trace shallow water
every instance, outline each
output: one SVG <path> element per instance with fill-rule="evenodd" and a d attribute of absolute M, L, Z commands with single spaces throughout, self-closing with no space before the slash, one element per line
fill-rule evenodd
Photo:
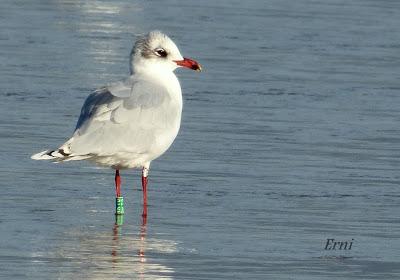
<path fill-rule="evenodd" d="M 171 1 L 167 4 L 163 1 L 15 1 L 7 0 L 0 3 L 0 117 L 0 169 L 2 196 L 0 207 L 0 278 L 9 279 L 364 279 L 397 279 L 400 275 L 399 169 L 400 165 L 399 92 L 400 4 L 396 1 L 341 0 L 317 1 Z M 115 226 L 113 174 L 111 170 L 96 168 L 86 163 L 58 164 L 31 161 L 29 157 L 32 153 L 61 144 L 72 132 L 83 101 L 95 87 L 124 78 L 128 72 L 128 56 L 135 36 L 157 27 L 173 37 L 184 55 L 203 63 L 204 73 L 178 70 L 185 101 L 182 130 L 170 151 L 152 164 L 149 191 L 149 217 L 146 225 L 142 226 L 140 176 L 138 171 L 122 172 L 126 212 L 122 226 Z M 324 250 L 328 237 L 340 241 L 353 241 L 352 250 Z"/>

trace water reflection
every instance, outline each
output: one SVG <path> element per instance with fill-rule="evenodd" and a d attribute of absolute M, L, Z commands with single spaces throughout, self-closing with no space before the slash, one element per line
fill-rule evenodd
<path fill-rule="evenodd" d="M 147 262 L 146 261 L 145 255 L 146 245 L 147 225 L 147 216 L 142 216 L 142 223 L 140 231 L 140 242 L 139 251 L 138 255 L 141 263 Z"/>
<path fill-rule="evenodd" d="M 72 54 L 79 63 L 76 64 L 81 69 L 86 69 L 94 64 L 96 69 L 102 69 L 94 76 L 88 71 L 84 70 L 82 73 L 86 80 L 90 80 L 94 84 L 89 84 L 90 88 L 94 86 L 101 86 L 96 83 L 109 83 L 113 81 L 121 79 L 124 75 L 128 75 L 128 56 L 134 40 L 134 36 L 142 32 L 133 24 L 122 24 L 121 21 L 117 21 L 116 18 L 129 22 L 130 18 L 126 16 L 142 11 L 141 3 L 131 3 L 128 5 L 122 2 L 86 1 L 80 1 L 59 0 L 55 2 L 57 11 L 66 16 L 58 18 L 56 24 L 57 28 L 67 32 L 73 29 L 75 36 L 71 39 L 76 45 L 78 50 Z M 83 87 L 82 82 L 78 87 Z M 119 69 L 125 69 L 125 73 Z M 100 77 L 96 81 L 95 76 Z M 75 17 L 80 17 L 77 21 Z M 75 57 L 81 55 L 83 57 Z"/>
<path fill-rule="evenodd" d="M 146 230 L 147 222 L 147 217 L 142 217 L 142 223 L 140 228 L 139 237 L 137 241 L 138 245 L 137 257 L 139 262 L 137 266 L 138 266 L 137 272 L 140 279 L 144 279 L 144 275 L 146 271 L 145 265 L 146 261 L 145 252 L 146 241 L 146 237 L 147 229 Z M 124 215 L 115 215 L 115 223 L 113 229 L 113 236 L 112 238 L 113 242 L 111 254 L 112 258 L 113 268 L 114 269 L 119 267 L 116 265 L 120 263 L 121 259 L 119 255 L 119 251 L 121 248 L 120 240 L 121 238 L 121 232 L 123 227 L 124 219 Z"/>
<path fill-rule="evenodd" d="M 120 239 L 120 231 L 122 228 L 124 221 L 124 215 L 115 215 L 115 223 L 113 229 L 113 245 L 111 254 L 113 258 L 112 263 L 118 263 L 118 250 L 120 247 L 119 241 Z M 145 254 L 146 250 L 147 225 L 147 216 L 142 216 L 142 223 L 140 227 L 138 243 L 138 252 L 137 254 L 139 262 L 143 264 L 146 263 L 146 258 Z M 145 271 L 145 266 L 139 266 L 139 275 L 143 275 Z"/>
<path fill-rule="evenodd" d="M 63 241 L 65 241 L 51 258 L 58 262 L 59 272 L 59 278 L 76 279 L 118 279 L 122 277 L 127 277 L 135 279 L 158 279 L 161 277 L 164 279 L 173 279 L 171 275 L 174 271 L 173 269 L 157 262 L 157 258 L 163 257 L 167 253 L 177 252 L 177 243 L 173 241 L 154 237 L 147 237 L 147 223 L 146 218 L 143 218 L 138 230 L 134 234 L 134 227 L 128 224 L 125 225 L 121 217 L 117 217 L 110 231 L 96 231 L 96 229 L 91 229 L 82 231 L 78 229 L 67 233 Z"/>

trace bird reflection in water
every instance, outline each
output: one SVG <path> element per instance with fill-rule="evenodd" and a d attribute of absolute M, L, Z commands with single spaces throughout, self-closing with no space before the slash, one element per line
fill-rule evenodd
<path fill-rule="evenodd" d="M 161 238 L 159 232 L 148 232 L 148 223 L 146 223 L 151 221 L 144 218 L 139 220 L 127 215 L 121 216 L 116 218 L 115 223 L 110 224 L 105 231 L 102 225 L 83 228 L 73 228 L 67 231 L 60 237 L 61 243 L 57 246 L 57 250 L 53 251 L 39 252 L 43 258 L 48 258 L 60 260 L 59 277 L 54 277 L 58 279 L 119 279 L 123 278 L 138 279 L 153 279 L 159 277 L 166 279 L 173 279 L 174 269 L 164 263 L 165 256 L 170 256 L 178 252 L 178 243 L 172 240 Z"/>
<path fill-rule="evenodd" d="M 115 215 L 115 222 L 113 228 L 113 239 L 112 237 L 113 243 L 111 255 L 113 256 L 112 262 L 115 264 L 118 263 L 118 254 L 119 242 L 119 238 L 124 221 L 124 215 Z M 140 263 L 144 263 L 146 262 L 145 251 L 146 244 L 147 226 L 147 215 L 142 215 L 142 223 L 140 227 L 139 238 L 140 241 L 138 245 L 138 253 L 139 261 Z M 143 213 L 147 213 L 147 205 L 143 205 Z"/>
<path fill-rule="evenodd" d="M 139 251 L 138 256 L 139 254 L 139 260 L 141 263 L 145 263 L 146 262 L 145 253 L 146 238 L 147 230 L 147 215 L 142 215 L 142 224 L 140 230 L 140 238 Z M 147 209 L 147 206 L 143 206 L 146 207 Z M 147 213 L 147 210 L 146 211 Z"/>
<path fill-rule="evenodd" d="M 149 252 L 159 254 L 168 254 L 177 252 L 177 242 L 170 240 L 157 238 L 156 236 L 148 235 L 147 226 L 147 215 L 142 215 L 141 223 L 135 229 L 136 232 L 132 231 L 131 222 L 128 216 L 120 215 L 115 215 L 115 222 L 112 227 L 112 232 L 108 234 L 108 242 L 101 239 L 102 248 L 107 248 L 108 262 L 103 264 L 96 262 L 97 267 L 103 267 L 112 266 L 110 272 L 113 277 L 117 271 L 120 278 L 122 274 L 125 276 L 134 276 L 134 279 L 148 279 L 149 273 L 152 274 L 156 271 L 163 274 L 163 279 L 173 279 L 168 276 L 173 273 L 173 269 L 160 263 L 154 258 L 149 258 Z M 104 244 L 108 244 L 112 246 L 104 247 Z M 96 243 L 100 241 L 99 239 L 95 239 Z M 102 269 L 103 277 L 105 272 Z M 90 240 L 94 240 L 92 235 Z"/>

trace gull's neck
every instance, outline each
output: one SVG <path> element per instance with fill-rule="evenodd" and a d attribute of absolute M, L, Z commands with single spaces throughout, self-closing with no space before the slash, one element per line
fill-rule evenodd
<path fill-rule="evenodd" d="M 164 67 L 161 65 L 154 63 L 136 63 L 133 68 L 132 66 L 131 75 L 138 76 L 144 76 L 151 77 L 152 80 L 155 81 L 161 82 L 163 84 L 167 84 L 171 80 L 177 80 L 175 73 L 168 68 Z"/>
<path fill-rule="evenodd" d="M 182 101 L 182 96 L 180 84 L 174 72 L 170 69 L 158 64 L 154 63 L 136 63 L 132 69 L 131 75 L 137 77 L 141 77 L 146 80 L 150 81 L 153 83 L 157 83 L 167 89 L 171 96 L 174 96 L 174 99 Z"/>

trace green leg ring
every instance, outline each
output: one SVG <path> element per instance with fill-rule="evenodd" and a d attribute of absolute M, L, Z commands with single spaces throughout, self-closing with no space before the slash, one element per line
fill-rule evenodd
<path fill-rule="evenodd" d="M 117 215 L 121 215 L 124 214 L 124 202 L 123 197 L 116 197 L 116 210 L 115 214 Z"/>

